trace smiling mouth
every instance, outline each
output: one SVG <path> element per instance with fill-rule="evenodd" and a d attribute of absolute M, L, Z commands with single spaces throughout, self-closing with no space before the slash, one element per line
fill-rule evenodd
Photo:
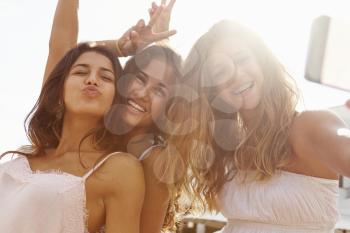
<path fill-rule="evenodd" d="M 146 112 L 147 112 L 145 108 L 141 106 L 131 99 L 128 99 L 127 102 L 128 105 L 133 109 L 139 112 L 145 113 Z"/>
<path fill-rule="evenodd" d="M 246 91 L 250 89 L 254 86 L 254 82 L 252 81 L 250 82 L 249 82 L 245 84 L 240 87 L 235 91 L 234 92 L 235 95 L 239 95 Z"/>

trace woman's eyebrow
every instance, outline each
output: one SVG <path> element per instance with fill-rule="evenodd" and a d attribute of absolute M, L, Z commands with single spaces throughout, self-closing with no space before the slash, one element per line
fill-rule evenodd
<path fill-rule="evenodd" d="M 167 85 L 163 83 L 160 81 L 159 82 L 157 85 L 161 87 L 161 88 L 168 89 Z"/>
<path fill-rule="evenodd" d="M 168 89 L 167 85 L 160 81 L 159 81 L 157 85 L 163 88 Z M 147 78 L 150 78 L 150 76 L 146 73 L 141 70 L 139 70 L 139 74 L 140 73 Z M 159 80 L 158 78 L 154 78 L 154 79 Z"/>
<path fill-rule="evenodd" d="M 149 78 L 149 75 L 141 70 L 139 70 L 139 73 L 143 74 L 141 75 L 148 78 Z"/>
<path fill-rule="evenodd" d="M 86 64 L 77 64 L 73 66 L 72 69 L 77 67 L 81 66 L 85 68 L 86 68 L 90 67 Z"/>
<path fill-rule="evenodd" d="M 82 64 L 77 64 L 72 67 L 72 69 L 78 67 L 89 68 L 89 65 L 88 64 L 80 63 Z M 103 71 L 109 72 L 113 74 L 115 73 L 110 69 L 103 67 L 99 68 Z"/>

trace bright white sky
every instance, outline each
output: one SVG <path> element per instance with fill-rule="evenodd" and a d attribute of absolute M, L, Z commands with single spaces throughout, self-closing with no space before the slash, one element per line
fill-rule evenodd
<path fill-rule="evenodd" d="M 232 19 L 249 26 L 259 33 L 297 81 L 304 97 L 306 109 L 325 108 L 343 104 L 346 99 L 350 98 L 350 94 L 315 84 L 304 80 L 304 69 L 311 23 L 314 18 L 320 15 L 325 14 L 350 21 L 349 6 L 348 0 L 241 0 L 177 0 L 173 13 L 171 28 L 178 30 L 178 34 L 172 38 L 172 45 L 185 57 L 196 39 L 208 29 L 213 23 L 225 18 Z M 48 43 L 51 25 L 57 0 L 0 0 L 0 43 L 1 47 L 0 60 L 0 107 L 1 111 L 0 126 L 0 152 L 11 149 L 15 149 L 21 145 L 28 143 L 24 132 L 23 123 L 25 117 L 35 103 L 40 91 L 41 83 L 48 50 Z M 79 41 L 116 38 L 140 18 L 148 18 L 147 10 L 152 0 L 80 0 L 80 28 Z"/>

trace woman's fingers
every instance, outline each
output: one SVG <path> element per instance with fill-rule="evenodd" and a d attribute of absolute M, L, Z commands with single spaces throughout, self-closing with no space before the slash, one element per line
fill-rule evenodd
<path fill-rule="evenodd" d="M 153 27 L 156 22 L 157 21 L 159 17 L 162 12 L 163 8 L 161 5 L 160 8 L 159 6 L 151 17 L 149 22 L 147 26 L 152 27 Z"/>
<path fill-rule="evenodd" d="M 152 9 L 155 11 L 158 7 L 158 5 L 154 2 L 152 2 Z"/>
<path fill-rule="evenodd" d="M 133 50 L 136 50 L 138 48 L 138 44 L 140 36 L 138 33 L 139 32 L 133 31 L 131 31 L 130 36 L 131 43 Z"/>
<path fill-rule="evenodd" d="M 171 11 L 176 1 L 177 0 L 170 0 L 169 4 L 167 5 L 167 9 L 169 9 Z"/>
<path fill-rule="evenodd" d="M 139 28 L 139 30 L 143 28 L 144 26 L 145 28 L 145 21 L 142 19 L 141 19 L 137 22 L 136 26 L 138 30 Z"/>

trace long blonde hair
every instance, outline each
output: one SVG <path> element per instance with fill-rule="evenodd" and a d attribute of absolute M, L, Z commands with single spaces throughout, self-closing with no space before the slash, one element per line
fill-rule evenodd
<path fill-rule="evenodd" d="M 192 136 L 195 140 L 207 145 L 208 150 L 194 149 L 191 154 L 192 182 L 194 194 L 204 209 L 214 210 L 216 197 L 225 183 L 233 178 L 237 172 L 256 171 L 256 179 L 262 180 L 270 177 L 289 162 L 291 153 L 288 139 L 291 126 L 295 113 L 295 109 L 298 99 L 298 93 L 293 80 L 287 72 L 260 38 L 254 33 L 245 27 L 230 21 L 222 21 L 216 24 L 195 43 L 185 63 L 185 82 L 196 90 L 199 97 L 192 102 L 191 113 L 199 119 L 200 126 Z M 236 122 L 219 133 L 226 135 L 225 139 L 235 140 L 236 144 L 233 150 L 224 150 L 214 142 L 213 136 L 218 129 L 218 117 L 212 109 L 209 97 L 214 88 L 202 88 L 203 79 L 202 74 L 203 65 L 206 61 L 212 45 L 228 38 L 236 38 L 244 41 L 254 54 L 263 73 L 264 79 L 262 96 L 258 106 L 254 111 L 255 115 L 253 124 L 245 122 L 239 112 L 230 114 L 230 119 Z M 207 166 L 202 167 L 206 162 Z"/>

